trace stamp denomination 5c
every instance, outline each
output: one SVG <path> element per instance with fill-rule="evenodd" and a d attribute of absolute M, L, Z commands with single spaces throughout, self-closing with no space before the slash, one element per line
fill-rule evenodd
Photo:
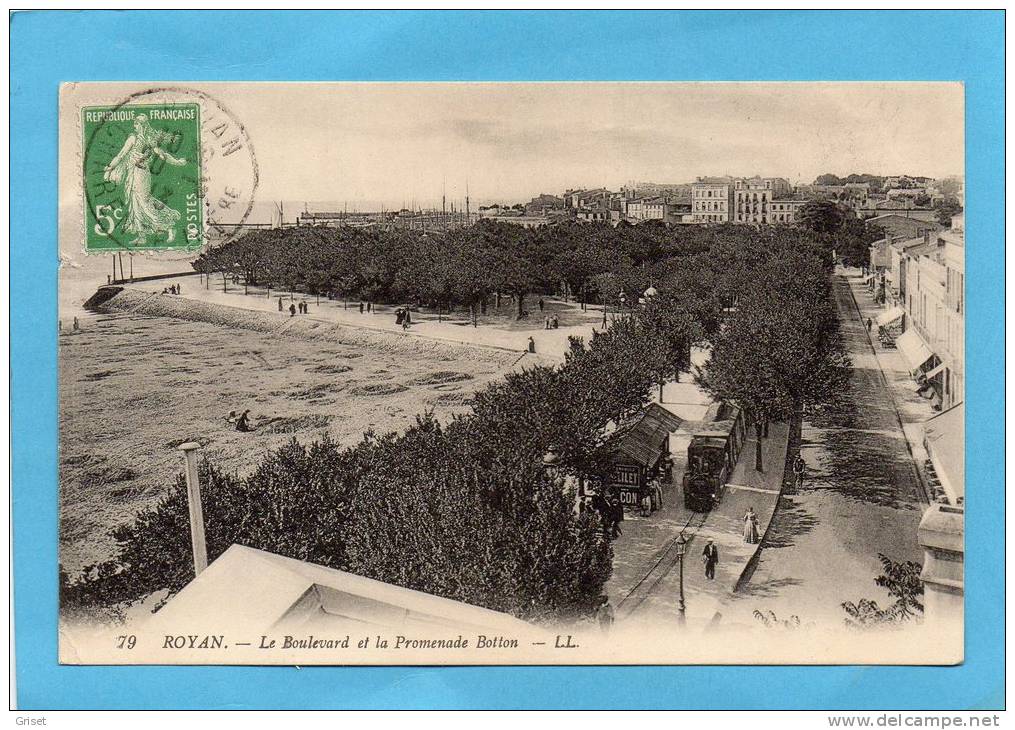
<path fill-rule="evenodd" d="M 161 104 L 125 104 L 117 106 L 87 107 L 82 110 L 82 126 L 84 138 L 83 184 L 85 196 L 85 245 L 88 252 L 127 250 L 184 250 L 200 248 L 204 241 L 201 181 L 202 154 L 200 106 L 196 103 L 165 103 Z"/>

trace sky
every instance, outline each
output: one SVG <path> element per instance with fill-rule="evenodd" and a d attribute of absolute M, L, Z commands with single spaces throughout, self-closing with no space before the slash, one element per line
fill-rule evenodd
<path fill-rule="evenodd" d="M 442 192 L 462 205 L 467 185 L 473 205 L 523 202 L 540 193 L 560 194 L 566 188 L 603 186 L 614 190 L 631 181 L 688 182 L 701 175 L 776 175 L 797 182 L 810 182 L 821 173 L 911 174 L 938 177 L 963 173 L 963 89 L 960 83 L 902 83 L 767 83 L 269 84 L 192 84 L 214 96 L 245 125 L 256 154 L 260 177 L 254 217 L 267 219 L 275 201 L 285 201 L 287 220 L 306 202 L 312 209 L 368 210 L 439 206 Z"/>

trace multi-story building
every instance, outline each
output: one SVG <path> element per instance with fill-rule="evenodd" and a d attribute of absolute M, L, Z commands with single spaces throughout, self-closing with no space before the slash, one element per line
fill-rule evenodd
<path fill-rule="evenodd" d="M 733 197 L 734 181 L 730 178 L 699 178 L 691 186 L 692 221 L 696 223 L 719 223 L 730 222 L 733 205 Z"/>
<path fill-rule="evenodd" d="M 639 220 L 656 220 L 667 221 L 668 217 L 669 207 L 665 199 L 661 197 L 655 197 L 653 198 L 647 198 L 631 200 L 627 201 L 626 208 L 626 213 L 629 218 L 633 218 Z"/>
<path fill-rule="evenodd" d="M 578 208 L 575 212 L 575 217 L 577 221 L 584 223 L 607 223 L 611 221 L 611 212 L 605 205 L 593 205 L 591 206 Z"/>
<path fill-rule="evenodd" d="M 736 223 L 747 223 L 766 224 L 776 222 L 770 218 L 772 201 L 777 197 L 782 197 L 791 193 L 791 186 L 786 179 L 753 177 L 734 181 L 733 198 L 733 210 L 731 214 L 731 220 Z"/>
<path fill-rule="evenodd" d="M 769 222 L 775 224 L 795 224 L 800 210 L 808 201 L 795 199 L 773 199 L 770 205 Z"/>
<path fill-rule="evenodd" d="M 566 191 L 564 196 L 565 206 L 571 209 L 576 209 L 584 207 L 591 207 L 598 204 L 605 204 L 609 200 L 611 193 L 604 188 L 599 188 L 595 189 L 579 189 Z"/>
<path fill-rule="evenodd" d="M 919 380 L 933 389 L 936 403 L 945 410 L 964 401 L 964 242 L 963 215 L 953 217 L 952 228 L 945 231 L 924 233 L 924 237 L 891 242 L 892 267 L 890 277 L 893 312 L 904 320 L 904 332 L 896 340 L 896 345 Z"/>

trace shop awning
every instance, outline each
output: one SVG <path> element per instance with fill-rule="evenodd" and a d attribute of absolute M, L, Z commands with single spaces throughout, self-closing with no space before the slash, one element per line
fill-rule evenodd
<path fill-rule="evenodd" d="M 964 404 L 960 404 L 935 416 L 924 423 L 924 442 L 936 473 L 950 501 L 954 506 L 964 495 Z"/>
<path fill-rule="evenodd" d="M 909 329 L 894 340 L 897 348 L 902 354 L 912 370 L 916 370 L 921 369 L 930 359 L 934 357 L 933 353 L 923 340 L 915 329 Z"/>
<path fill-rule="evenodd" d="M 883 326 L 893 322 L 901 318 L 905 315 L 905 310 L 901 307 L 895 306 L 879 314 L 876 320 L 878 325 Z"/>

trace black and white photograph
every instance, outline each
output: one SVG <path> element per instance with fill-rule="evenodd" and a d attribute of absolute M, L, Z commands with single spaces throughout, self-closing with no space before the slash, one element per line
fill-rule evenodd
<path fill-rule="evenodd" d="M 455 665 L 708 664 L 958 664 L 964 658 L 964 88 L 959 82 L 220 83 L 156 81 L 64 83 L 59 98 L 59 658 L 63 664 Z"/>

